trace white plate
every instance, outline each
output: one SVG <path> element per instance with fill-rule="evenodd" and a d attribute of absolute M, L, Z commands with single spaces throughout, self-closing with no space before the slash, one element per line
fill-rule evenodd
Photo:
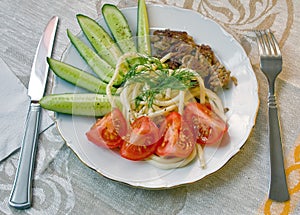
<path fill-rule="evenodd" d="M 207 164 L 206 169 L 201 169 L 198 160 L 183 168 L 168 170 L 161 170 L 143 161 L 137 162 L 130 161 L 123 158 L 116 153 L 112 151 L 98 147 L 87 140 L 85 133 L 91 126 L 95 122 L 95 118 L 82 117 L 57 114 L 57 125 L 62 135 L 70 148 L 74 151 L 81 161 L 104 176 L 114 180 L 126 183 L 130 185 L 146 188 L 167 188 L 197 181 L 221 168 L 230 158 L 238 152 L 247 139 L 254 124 L 259 104 L 257 81 L 249 60 L 245 52 L 238 42 L 215 22 L 202 16 L 196 12 L 170 6 L 152 5 L 148 5 L 149 22 L 152 29 L 167 29 L 187 31 L 194 38 L 196 42 L 210 45 L 219 59 L 232 73 L 238 80 L 238 86 L 233 86 L 228 90 L 225 91 L 223 101 L 229 109 L 227 113 L 229 128 L 227 137 L 225 137 L 220 145 L 205 147 L 205 157 Z M 86 65 L 73 46 L 68 46 L 62 58 L 63 61 L 70 64 L 83 69 L 87 69 Z M 53 93 L 64 93 L 78 91 L 73 86 L 56 77 Z M 126 17 L 135 35 L 137 8 L 122 9 Z M 100 18 L 99 23 L 107 29 L 103 20 Z M 82 33 L 78 35 L 86 41 Z"/>

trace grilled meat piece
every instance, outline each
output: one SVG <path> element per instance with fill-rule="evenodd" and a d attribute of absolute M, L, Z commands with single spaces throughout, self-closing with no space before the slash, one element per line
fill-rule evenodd
<path fill-rule="evenodd" d="M 198 72 L 204 80 L 207 87 L 215 91 L 216 91 L 220 88 L 226 88 L 232 79 L 237 80 L 233 77 L 231 77 L 231 72 L 224 67 L 215 56 L 214 52 L 209 45 L 205 45 L 203 44 L 199 45 L 195 43 L 194 39 L 186 32 L 182 31 L 173 31 L 168 29 L 164 30 L 158 30 L 154 31 L 154 35 L 151 39 L 156 57 L 162 58 L 168 54 L 171 56 L 166 62 L 172 70 L 177 68 L 184 67 L 192 69 Z"/>

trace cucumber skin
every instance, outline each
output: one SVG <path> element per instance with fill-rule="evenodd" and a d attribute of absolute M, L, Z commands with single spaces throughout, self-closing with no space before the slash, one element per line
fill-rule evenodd
<path fill-rule="evenodd" d="M 118 8 L 117 6 L 110 4 L 107 3 L 102 6 L 102 13 L 105 21 L 114 39 L 118 44 L 123 53 L 133 52 L 137 52 L 133 38 L 133 36 L 127 20 L 123 14 Z"/>
<path fill-rule="evenodd" d="M 111 105 L 106 95 L 96 94 L 54 94 L 48 95 L 43 97 L 39 102 L 41 106 L 45 109 L 50 110 L 56 112 L 67 114 L 85 116 L 97 116 L 95 117 L 103 116 L 111 111 Z M 120 103 L 116 103 L 120 106 Z"/>
<path fill-rule="evenodd" d="M 47 58 L 47 61 L 51 70 L 59 77 L 66 81 L 71 83 L 75 85 L 76 86 L 83 88 L 91 92 L 102 94 L 106 94 L 106 88 L 107 84 L 102 81 L 94 76 L 84 71 L 70 65 L 51 58 Z M 112 92 L 115 93 L 117 89 L 113 88 L 112 87 Z"/>
<path fill-rule="evenodd" d="M 73 35 L 69 29 L 67 29 L 67 34 L 71 42 L 75 47 L 80 54 L 81 56 L 91 68 L 98 77 L 105 82 L 108 83 L 111 79 L 114 73 L 115 69 L 111 66 L 96 53 L 90 48 L 82 41 L 74 35 Z M 122 78 L 120 75 L 116 80 L 114 84 L 114 85 L 119 86 L 122 82 Z"/>
<path fill-rule="evenodd" d="M 122 54 L 121 50 L 119 48 L 115 43 L 115 42 L 110 36 L 103 28 L 101 25 L 100 25 L 94 20 L 87 16 L 81 14 L 77 14 L 77 20 L 85 36 L 86 36 L 90 43 L 97 52 L 97 54 L 103 58 L 107 63 L 114 67 L 115 67 L 119 58 Z"/>
<path fill-rule="evenodd" d="M 150 35 L 149 24 L 147 8 L 145 1 L 146 0 L 138 0 L 138 6 L 137 25 L 137 33 L 138 39 L 137 37 L 138 43 L 137 41 L 138 52 L 144 54 L 151 56 L 151 48 Z"/>

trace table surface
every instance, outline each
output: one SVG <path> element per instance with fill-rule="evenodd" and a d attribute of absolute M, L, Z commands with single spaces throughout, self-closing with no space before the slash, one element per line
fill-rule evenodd
<path fill-rule="evenodd" d="M 251 1 L 241 0 L 235 1 L 223 0 L 219 1 L 191 0 L 153 0 L 146 3 L 167 4 L 194 10 L 216 21 L 237 39 L 244 48 L 250 59 L 258 81 L 260 105 L 255 126 L 250 136 L 238 154 L 228 161 L 226 165 L 216 172 L 197 182 L 166 190 L 147 190 L 133 187 L 105 178 L 83 164 L 65 143 L 54 125 L 40 135 L 34 179 L 33 196 L 33 207 L 24 211 L 18 211 L 8 206 L 8 200 L 14 177 L 19 155 L 19 150 L 0 163 L 0 214 L 18 214 L 22 213 L 37 214 L 98 214 L 102 213 L 109 214 L 273 214 L 284 212 L 288 214 L 300 214 L 300 73 L 300 66 L 299 62 L 300 46 L 297 45 L 300 38 L 300 2 L 291 0 L 277 1 Z M 81 13 L 94 18 L 99 17 L 101 5 L 105 2 L 115 3 L 120 6 L 136 4 L 136 1 L 99 1 L 94 0 L 84 1 L 53 1 L 21 0 L 15 1 L 1 0 L 0 5 L 0 56 L 8 65 L 25 86 L 27 86 L 32 63 L 39 38 L 46 23 L 54 15 L 59 16 L 60 20 L 53 52 L 53 57 L 59 59 L 69 42 L 66 32 L 67 27 L 73 32 L 79 32 L 79 27 L 76 21 L 76 14 Z M 271 28 L 279 41 L 284 60 L 283 71 L 277 80 L 277 98 L 281 123 L 283 146 L 288 184 L 291 196 L 290 202 L 278 203 L 268 200 L 269 174 L 269 153 L 267 123 L 267 82 L 259 68 L 259 62 L 256 45 L 247 35 L 250 30 Z"/>

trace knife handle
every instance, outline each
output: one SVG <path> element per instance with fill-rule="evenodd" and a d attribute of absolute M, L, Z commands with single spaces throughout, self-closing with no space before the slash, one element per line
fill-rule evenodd
<path fill-rule="evenodd" d="M 40 113 L 41 108 L 39 103 L 31 103 L 28 113 L 26 121 L 25 129 L 25 133 L 22 142 L 20 155 L 18 165 L 14 182 L 9 201 L 9 205 L 15 208 L 20 209 L 25 209 L 31 207 L 32 189 L 32 180 L 35 161 L 35 157 L 38 139 L 37 140 L 38 133 Z"/>

